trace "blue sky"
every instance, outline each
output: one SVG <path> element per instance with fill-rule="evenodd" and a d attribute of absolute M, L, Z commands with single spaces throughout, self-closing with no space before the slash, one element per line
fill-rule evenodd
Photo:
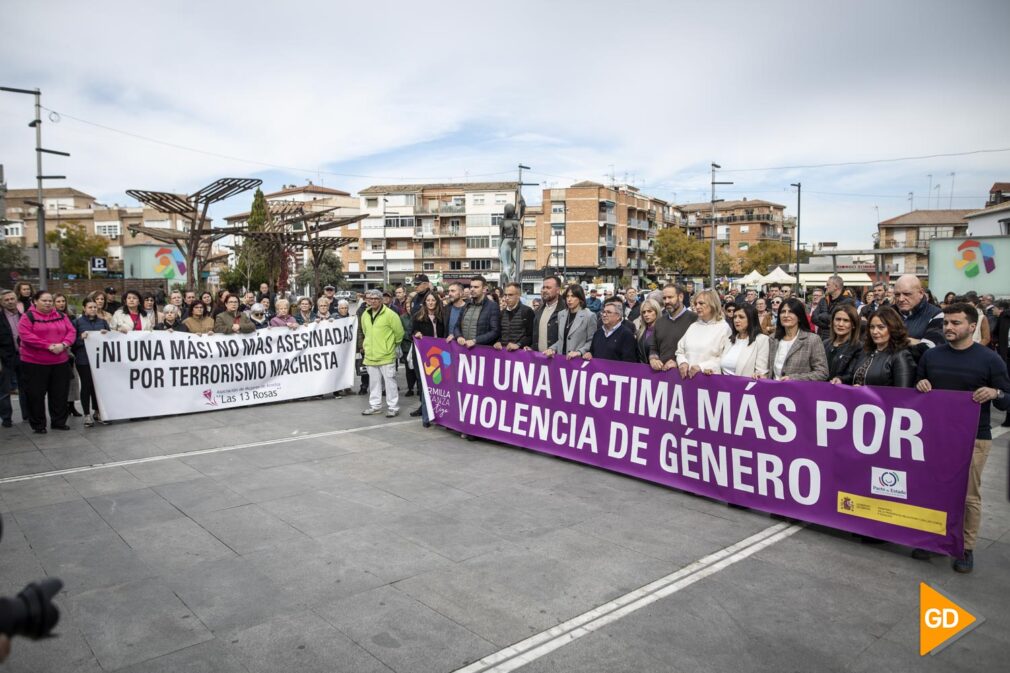
<path fill-rule="evenodd" d="M 1004 27 L 1010 24 L 1010 4 L 1004 1 L 828 2 L 629 2 L 519 2 L 490 7 L 458 2 L 416 4 L 378 1 L 355 7 L 305 0 L 294 9 L 284 4 L 222 1 L 205 4 L 195 16 L 186 2 L 35 2 L 7 0 L 2 11 L 6 25 L 43 26 L 44 31 L 8 30 L 0 47 L 1 85 L 43 89 L 43 105 L 62 113 L 61 121 L 44 125 L 45 145 L 73 153 L 70 159 L 47 158 L 47 172 L 67 174 L 69 184 L 110 202 L 127 203 L 126 188 L 192 191 L 220 176 L 261 177 L 269 190 L 308 179 L 352 192 L 377 182 L 512 179 L 518 161 L 533 167 L 529 181 L 563 187 L 574 179 L 604 180 L 610 171 L 661 198 L 683 202 L 708 199 L 708 163 L 716 160 L 735 183 L 718 192 L 723 198 L 764 198 L 796 208 L 790 182 L 803 181 L 803 239 L 868 246 L 877 220 L 908 211 L 910 190 L 917 208 L 926 207 L 930 173 L 934 176 L 929 205 L 948 207 L 954 175 L 953 207 L 980 207 L 992 182 L 1010 180 L 1010 152 L 828 168 L 741 172 L 737 169 L 860 161 L 1010 147 L 1010 91 L 1002 74 L 1010 58 Z M 0 155 L 10 187 L 32 186 L 31 98 L 0 94 Z M 247 208 L 241 196 L 214 211 L 217 216 Z M 539 188 L 526 188 L 527 200 L 538 201 Z"/>

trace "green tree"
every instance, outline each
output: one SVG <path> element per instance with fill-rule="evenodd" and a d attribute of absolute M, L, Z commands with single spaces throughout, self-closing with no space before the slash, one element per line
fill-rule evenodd
<path fill-rule="evenodd" d="M 15 272 L 23 273 L 27 271 L 29 266 L 29 262 L 25 254 L 22 246 L 7 242 L 3 242 L 0 246 L 0 271 L 3 271 L 5 277 L 9 277 L 10 272 Z"/>
<path fill-rule="evenodd" d="M 775 266 L 784 265 L 795 262 L 796 254 L 794 249 L 787 243 L 777 241 L 766 240 L 750 245 L 743 258 L 740 271 L 745 272 L 756 270 L 760 273 L 765 274 L 773 270 Z M 808 252 L 801 250 L 801 262 L 808 261 L 810 256 Z"/>
<path fill-rule="evenodd" d="M 320 261 L 319 266 L 318 287 L 313 288 L 313 292 L 319 292 L 322 288 L 330 284 L 339 289 L 346 286 L 346 281 L 343 273 L 341 261 L 334 252 L 327 252 Z M 296 279 L 297 286 L 299 290 L 307 285 L 312 286 L 314 282 L 314 271 L 311 263 L 299 270 Z"/>
<path fill-rule="evenodd" d="M 658 232 L 656 239 L 654 251 L 654 262 L 657 267 L 676 276 L 691 275 L 698 275 L 707 273 L 709 260 L 708 245 L 705 241 L 691 237 L 680 227 L 669 227 Z"/>
<path fill-rule="evenodd" d="M 258 288 L 260 283 L 270 282 L 269 250 L 265 246 L 250 239 L 246 239 L 238 249 L 235 266 L 219 274 L 223 286 L 236 290 L 243 288 Z M 269 215 L 265 198 L 261 189 L 257 189 L 254 195 L 249 215 L 246 221 L 246 229 L 251 232 L 265 231 L 269 222 Z"/>
<path fill-rule="evenodd" d="M 64 274 L 75 274 L 79 276 L 87 276 L 91 257 L 106 257 L 109 239 L 102 236 L 89 234 L 85 226 L 77 222 L 71 221 L 60 225 L 58 230 L 48 232 L 46 236 L 47 243 L 56 245 L 60 255 L 60 266 Z"/>

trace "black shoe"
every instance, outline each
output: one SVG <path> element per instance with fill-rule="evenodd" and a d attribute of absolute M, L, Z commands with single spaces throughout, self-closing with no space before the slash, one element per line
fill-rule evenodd
<path fill-rule="evenodd" d="M 959 573 L 970 573 L 973 569 L 973 550 L 966 549 L 962 558 L 955 559 L 952 564 L 953 570 Z"/>
<path fill-rule="evenodd" d="M 13 423 L 11 419 L 4 419 L 2 422 L 2 427 L 9 428 L 13 426 Z"/>
<path fill-rule="evenodd" d="M 924 549 L 918 548 L 914 548 L 911 554 L 911 557 L 916 560 L 927 561 L 931 559 L 932 553 Z"/>
<path fill-rule="evenodd" d="M 409 412 L 409 416 L 414 417 L 420 417 L 422 414 L 421 408 L 416 410 Z"/>
<path fill-rule="evenodd" d="M 84 415 L 78 411 L 73 403 L 68 404 L 68 412 L 71 416 L 76 417 L 81 417 Z"/>
<path fill-rule="evenodd" d="M 415 393 L 413 390 L 409 389 L 405 392 L 404 396 L 407 397 L 411 397 L 415 395 Z"/>
<path fill-rule="evenodd" d="M 344 395 L 342 391 L 337 391 L 332 394 L 334 398 L 342 398 Z"/>
<path fill-rule="evenodd" d="M 356 394 L 360 395 L 364 395 L 368 394 L 368 393 L 367 389 L 359 389 L 358 393 Z"/>
<path fill-rule="evenodd" d="M 68 431 L 71 429 L 68 425 L 52 425 L 51 427 L 55 430 Z"/>
<path fill-rule="evenodd" d="M 34 429 L 34 433 L 39 434 L 47 434 L 47 429 L 45 428 L 36 428 L 38 429 Z"/>
<path fill-rule="evenodd" d="M 423 421 L 422 424 L 424 428 L 428 428 L 431 427 L 431 422 L 427 421 Z"/>

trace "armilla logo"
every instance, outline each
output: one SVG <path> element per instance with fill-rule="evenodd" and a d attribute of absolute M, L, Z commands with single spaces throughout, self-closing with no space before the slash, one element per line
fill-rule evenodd
<path fill-rule="evenodd" d="M 983 622 L 985 618 L 977 617 L 924 583 L 920 583 L 920 657 L 929 654 L 936 654 L 959 637 L 973 629 Z"/>

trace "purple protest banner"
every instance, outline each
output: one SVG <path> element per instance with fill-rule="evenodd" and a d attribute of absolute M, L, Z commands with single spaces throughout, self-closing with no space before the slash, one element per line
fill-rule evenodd
<path fill-rule="evenodd" d="M 963 518 L 968 476 L 979 412 L 969 393 L 935 390 L 925 395 L 909 389 L 837 386 L 818 382 L 783 382 L 714 375 L 683 380 L 676 371 L 654 372 L 644 365 L 598 360 L 584 361 L 520 351 L 508 353 L 485 347 L 467 348 L 437 339 L 423 338 L 416 341 L 429 415 L 436 423 L 461 432 L 557 456 L 751 508 L 953 556 L 963 554 Z"/>

